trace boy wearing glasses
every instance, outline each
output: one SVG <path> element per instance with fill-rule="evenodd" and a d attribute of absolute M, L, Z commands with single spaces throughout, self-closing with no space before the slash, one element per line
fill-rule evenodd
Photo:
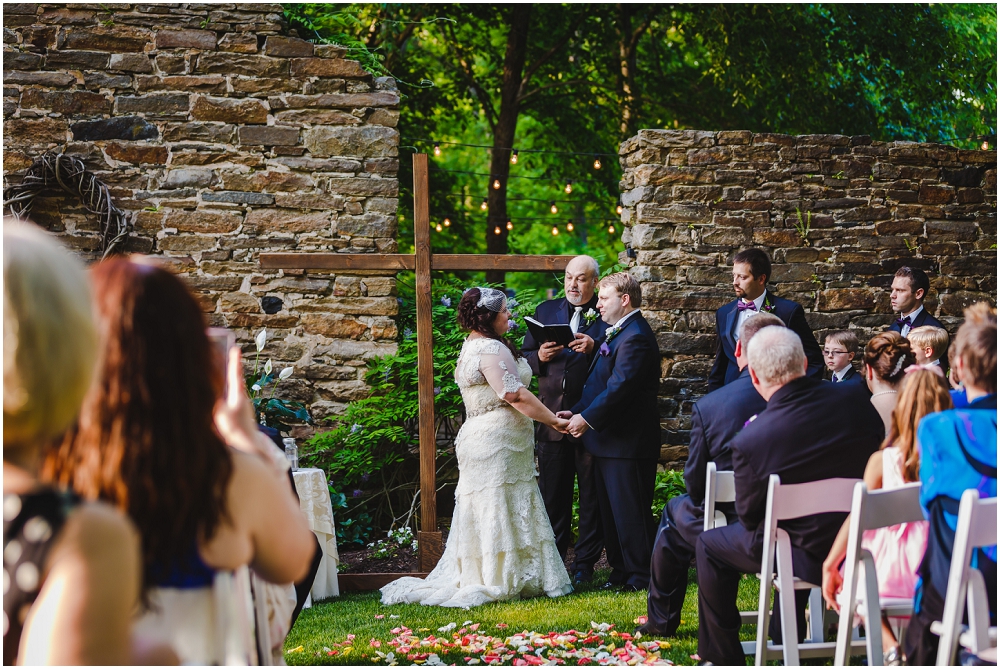
<path fill-rule="evenodd" d="M 858 338 L 852 331 L 835 331 L 827 334 L 823 348 L 823 354 L 826 366 L 832 372 L 831 381 L 835 383 L 842 383 L 856 385 L 861 388 L 867 389 L 863 376 L 855 371 L 852 362 L 856 356 L 859 349 Z"/>

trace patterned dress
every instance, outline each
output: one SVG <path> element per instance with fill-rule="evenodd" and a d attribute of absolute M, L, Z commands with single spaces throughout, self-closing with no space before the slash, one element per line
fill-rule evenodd
<path fill-rule="evenodd" d="M 454 441 L 459 467 L 455 509 L 446 548 L 436 568 L 424 580 L 405 576 L 382 587 L 382 604 L 409 603 L 467 608 L 494 601 L 542 595 L 557 597 L 572 591 L 568 575 L 557 550 L 553 533 L 535 477 L 532 421 L 509 405 L 502 397 L 530 383 L 531 371 L 525 359 L 516 360 L 500 341 L 487 338 L 470 338 L 464 343 L 455 374 L 466 408 L 467 418 Z"/>

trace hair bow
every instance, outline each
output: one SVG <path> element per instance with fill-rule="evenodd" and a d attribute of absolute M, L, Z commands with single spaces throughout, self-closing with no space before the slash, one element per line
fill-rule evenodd
<path fill-rule="evenodd" d="M 915 364 L 905 368 L 905 374 L 909 374 L 914 371 L 921 370 L 929 371 L 936 374 L 942 378 L 946 377 L 940 365 L 928 364 Z"/>

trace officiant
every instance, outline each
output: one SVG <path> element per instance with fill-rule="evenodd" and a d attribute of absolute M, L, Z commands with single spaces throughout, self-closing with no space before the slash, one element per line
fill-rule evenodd
<path fill-rule="evenodd" d="M 608 327 L 596 310 L 596 291 L 600 273 L 598 262 L 592 256 L 576 256 L 566 267 L 564 281 L 565 297 L 546 301 L 537 307 L 533 318 L 546 325 L 569 324 L 578 339 L 568 346 L 538 341 L 529 331 L 524 340 L 522 350 L 539 384 L 539 399 L 553 412 L 568 410 L 580 399 L 595 350 L 594 341 L 600 341 Z M 536 424 L 536 449 L 540 476 L 538 482 L 560 555 L 565 559 L 572 537 L 572 508 L 575 477 L 579 484 L 579 526 L 572 569 L 575 584 L 588 583 L 603 549 L 603 538 L 597 494 L 594 488 L 593 460 L 579 439 L 541 424 Z"/>

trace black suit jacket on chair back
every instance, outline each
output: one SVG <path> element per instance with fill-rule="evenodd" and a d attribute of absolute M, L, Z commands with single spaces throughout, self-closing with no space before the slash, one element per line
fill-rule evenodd
<path fill-rule="evenodd" d="M 783 386 L 770 398 L 767 408 L 732 440 L 731 445 L 736 491 L 736 506 L 740 522 L 762 540 L 769 476 L 778 473 L 783 484 L 795 484 L 831 478 L 862 478 L 870 455 L 878 449 L 884 436 L 882 421 L 867 396 L 853 388 L 802 377 Z M 779 523 L 789 534 L 792 546 L 806 552 L 817 566 L 825 558 L 846 514 L 822 514 Z"/>
<path fill-rule="evenodd" d="M 716 357 L 709 376 L 709 391 L 713 391 L 735 380 L 739 375 L 739 369 L 736 362 L 735 349 L 738 334 L 737 329 L 738 318 L 737 299 L 721 307 L 716 313 L 716 324 L 717 344 Z M 807 374 L 811 377 L 821 379 L 825 366 L 821 349 L 806 320 L 803 308 L 795 302 L 779 297 L 768 291 L 765 299 L 775 307 L 771 313 L 779 318 L 800 337 L 809 364 Z"/>
<path fill-rule="evenodd" d="M 588 371 L 596 351 L 587 355 L 565 348 L 547 362 L 541 362 L 538 357 L 539 344 L 529 332 L 525 335 L 522 351 L 539 383 L 539 398 L 547 408 L 554 412 L 570 409 L 579 401 L 588 375 Z M 568 300 L 562 298 L 543 302 L 537 306 L 534 318 L 545 325 L 570 323 L 575 308 Z M 583 306 L 578 332 L 589 336 L 599 343 L 608 327 L 599 316 L 588 325 L 583 315 L 592 309 L 596 312 L 596 296 Z M 536 438 L 540 441 L 558 442 L 563 440 L 578 441 L 569 435 L 565 435 L 542 423 L 536 423 Z"/>
<path fill-rule="evenodd" d="M 593 455 L 608 458 L 645 459 L 658 457 L 661 442 L 657 398 L 660 375 L 660 355 L 656 337 L 648 323 L 639 313 L 630 317 L 608 345 L 608 356 L 597 352 L 579 402 L 572 409 L 573 413 L 580 413 L 592 428 L 583 434 L 584 447 Z"/>

